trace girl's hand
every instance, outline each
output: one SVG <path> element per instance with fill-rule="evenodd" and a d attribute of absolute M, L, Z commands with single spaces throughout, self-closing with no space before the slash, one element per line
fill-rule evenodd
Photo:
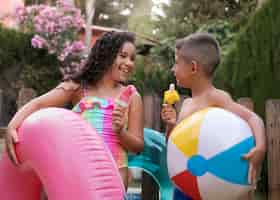
<path fill-rule="evenodd" d="M 176 111 L 173 107 L 172 105 L 167 104 L 163 104 L 163 107 L 161 113 L 161 117 L 164 122 L 168 127 L 169 125 L 174 126 L 176 124 L 177 116 Z"/>
<path fill-rule="evenodd" d="M 112 114 L 112 127 L 113 131 L 117 133 L 121 133 L 121 132 L 125 126 L 125 125 L 127 121 L 126 115 L 127 109 L 127 107 L 119 106 L 121 105 L 116 104 Z"/>
<path fill-rule="evenodd" d="M 14 147 L 14 144 L 18 142 L 17 132 L 16 129 L 12 128 L 9 128 L 8 126 L 7 131 L 5 135 L 5 141 L 7 152 L 8 155 L 13 164 L 17 166 L 19 163 L 17 159 Z"/>

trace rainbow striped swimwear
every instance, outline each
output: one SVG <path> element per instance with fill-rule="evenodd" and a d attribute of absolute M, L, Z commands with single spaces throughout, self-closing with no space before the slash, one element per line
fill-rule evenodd
<path fill-rule="evenodd" d="M 117 164 L 118 168 L 127 167 L 128 165 L 128 159 L 127 152 L 122 146 L 119 139 L 117 134 L 112 130 L 112 112 L 114 108 L 115 100 L 110 98 L 108 99 L 98 97 L 90 96 L 85 96 L 79 103 L 74 106 L 73 111 L 79 114 L 86 120 L 96 129 L 97 133 L 101 135 L 108 146 Z"/>

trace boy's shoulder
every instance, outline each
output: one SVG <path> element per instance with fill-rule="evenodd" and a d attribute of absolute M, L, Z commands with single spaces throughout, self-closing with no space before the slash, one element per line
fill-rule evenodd
<path fill-rule="evenodd" d="M 224 90 L 219 89 L 215 88 L 213 89 L 209 92 L 207 96 L 209 96 L 207 97 L 211 99 L 222 98 L 231 98 L 230 94 Z"/>
<path fill-rule="evenodd" d="M 193 107 L 192 103 L 193 105 L 192 98 L 190 97 L 188 97 L 184 99 L 182 103 L 180 108 L 180 112 L 183 113 L 187 110 L 188 110 L 192 107 Z"/>
<path fill-rule="evenodd" d="M 227 92 L 223 90 L 215 88 L 216 89 L 211 90 L 211 92 L 209 92 L 208 97 L 207 95 L 209 103 L 212 104 L 216 105 L 216 104 L 218 105 L 226 103 L 224 102 L 232 101 L 232 99 L 231 95 Z"/>
<path fill-rule="evenodd" d="M 192 102 L 192 98 L 191 97 L 187 97 L 183 100 L 182 105 L 183 106 L 189 104 Z"/>

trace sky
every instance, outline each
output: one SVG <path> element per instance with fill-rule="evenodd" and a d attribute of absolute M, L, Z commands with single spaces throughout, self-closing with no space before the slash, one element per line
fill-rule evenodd
<path fill-rule="evenodd" d="M 170 0 L 152 0 L 155 5 L 152 9 L 153 14 L 164 15 L 161 9 L 159 8 L 161 7 L 157 7 L 162 3 L 164 3 L 168 4 Z"/>
<path fill-rule="evenodd" d="M 160 3 L 169 3 L 170 0 L 152 0 L 155 4 Z"/>

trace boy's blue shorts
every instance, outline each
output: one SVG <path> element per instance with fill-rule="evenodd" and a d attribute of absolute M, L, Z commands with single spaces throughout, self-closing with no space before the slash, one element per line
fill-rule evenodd
<path fill-rule="evenodd" d="M 179 190 L 175 188 L 174 191 L 173 196 L 173 200 L 192 200 L 192 199 L 188 197 Z"/>

